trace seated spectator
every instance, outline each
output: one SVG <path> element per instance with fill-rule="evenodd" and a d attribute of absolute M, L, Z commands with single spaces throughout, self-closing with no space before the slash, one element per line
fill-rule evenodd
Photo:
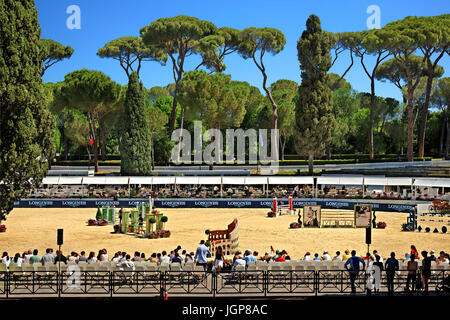
<path fill-rule="evenodd" d="M 134 262 L 140 262 L 142 261 L 140 255 L 140 253 L 136 251 L 134 256 L 132 260 Z"/>
<path fill-rule="evenodd" d="M 325 251 L 323 253 L 322 260 L 325 261 L 331 261 L 331 256 L 327 253 L 329 252 Z"/>
<path fill-rule="evenodd" d="M 181 265 L 182 261 L 183 260 L 181 260 L 178 252 L 176 252 L 174 256 L 174 259 L 173 257 L 171 262 L 174 263 L 180 263 Z"/>
<path fill-rule="evenodd" d="M 307 261 L 311 261 L 311 259 L 310 252 L 306 252 L 306 254 L 304 256 L 303 260 Z"/>
<path fill-rule="evenodd" d="M 118 263 L 117 266 L 125 269 L 129 269 L 134 270 L 135 268 L 135 264 L 131 260 L 130 261 L 131 257 L 128 253 L 125 257 L 125 260 Z"/>
<path fill-rule="evenodd" d="M 246 261 L 246 265 L 248 265 L 250 263 L 256 263 L 256 259 L 252 254 L 250 250 L 246 250 L 244 253 L 244 260 Z"/>
<path fill-rule="evenodd" d="M 333 261 L 342 261 L 343 259 L 341 255 L 340 256 L 340 251 L 338 251 L 337 250 L 336 255 L 332 260 Z"/>
<path fill-rule="evenodd" d="M 51 249 L 47 248 L 46 250 L 46 254 L 43 255 L 41 261 L 43 265 L 46 263 L 54 263 L 54 257 L 52 253 L 51 255 Z"/>
<path fill-rule="evenodd" d="M 66 265 L 67 261 L 67 258 L 62 254 L 62 250 L 57 250 L 56 252 L 56 256 L 54 260 L 55 263 L 60 262 L 64 262 Z"/>
<path fill-rule="evenodd" d="M 234 260 L 232 266 L 234 269 L 237 266 L 246 266 L 246 261 L 243 259 L 242 258 L 239 251 L 237 252 L 236 252 L 234 257 L 233 260 Z"/>
<path fill-rule="evenodd" d="M 162 251 L 162 255 L 160 261 L 160 263 L 170 263 L 170 256 L 168 256 L 166 251 Z"/>
<path fill-rule="evenodd" d="M 16 253 L 14 257 L 11 261 L 11 262 L 15 263 L 19 268 L 22 265 L 23 259 L 21 258 L 19 253 Z"/>
<path fill-rule="evenodd" d="M 10 263 L 10 259 L 9 256 L 7 252 L 3 252 L 2 258 L 1 262 L 7 265 L 8 267 Z"/>
<path fill-rule="evenodd" d="M 72 262 L 76 262 L 74 263 L 78 262 L 78 254 L 75 252 L 71 252 L 71 255 L 68 260 Z"/>
<path fill-rule="evenodd" d="M 95 257 L 95 253 L 92 251 L 91 251 L 87 260 L 88 263 L 93 263 L 97 262 L 97 257 Z"/>
<path fill-rule="evenodd" d="M 350 252 L 348 249 L 346 249 L 342 258 L 342 261 L 346 261 L 351 257 Z"/>
<path fill-rule="evenodd" d="M 152 254 L 149 259 L 148 261 L 152 263 L 158 263 L 158 261 L 156 253 L 152 253 Z"/>
<path fill-rule="evenodd" d="M 85 251 L 81 251 L 80 254 L 79 259 L 78 257 L 78 262 L 87 262 L 87 259 Z"/>
<path fill-rule="evenodd" d="M 319 255 L 320 254 L 316 253 L 314 255 L 313 261 L 321 261 L 321 258 L 320 260 Z"/>
<path fill-rule="evenodd" d="M 30 263 L 32 264 L 36 263 L 41 262 L 41 259 L 38 254 L 38 250 L 36 249 L 33 250 L 33 254 L 30 258 Z"/>

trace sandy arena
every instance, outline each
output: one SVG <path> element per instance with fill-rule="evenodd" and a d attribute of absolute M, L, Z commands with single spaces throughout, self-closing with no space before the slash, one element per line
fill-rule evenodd
<path fill-rule="evenodd" d="M 206 239 L 205 230 L 226 229 L 227 225 L 236 217 L 239 223 L 240 250 L 253 249 L 262 254 L 272 246 L 276 249 L 286 249 L 292 259 L 301 259 L 306 251 L 322 254 L 322 250 L 328 250 L 333 257 L 336 250 L 356 249 L 359 254 L 364 254 L 367 249 L 365 242 L 365 230 L 351 228 L 333 229 L 327 228 L 317 229 L 289 229 L 289 223 L 297 221 L 297 215 L 284 215 L 277 218 L 266 218 L 267 209 L 164 209 L 160 210 L 169 217 L 165 227 L 171 231 L 171 237 L 163 239 L 142 239 L 130 234 L 111 234 L 113 229 L 112 225 L 100 227 L 87 225 L 87 220 L 95 217 L 96 209 L 15 209 L 3 223 L 8 227 L 6 233 L 0 233 L 0 250 L 8 252 L 11 257 L 17 252 L 21 253 L 26 249 L 38 249 L 41 256 L 47 247 L 56 248 L 56 229 L 64 228 L 64 240 L 63 251 L 66 255 L 72 251 L 93 251 L 97 254 L 99 249 L 106 248 L 110 255 L 117 251 L 144 252 L 147 256 L 153 252 L 170 251 L 178 245 L 189 251 L 194 251 L 200 239 Z M 406 221 L 407 213 L 377 212 L 377 221 L 385 221 L 388 228 L 373 230 L 371 250 L 376 248 L 384 257 L 394 250 L 398 257 L 404 257 L 404 253 L 408 252 L 411 244 L 415 244 L 418 250 L 450 251 L 450 234 L 433 234 L 401 232 L 401 224 Z M 422 226 L 438 227 L 439 229 L 446 223 L 421 222 Z"/>

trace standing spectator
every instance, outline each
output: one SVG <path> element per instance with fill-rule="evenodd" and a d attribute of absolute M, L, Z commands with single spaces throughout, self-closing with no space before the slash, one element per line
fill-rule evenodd
<path fill-rule="evenodd" d="M 436 253 L 432 250 L 430 252 L 430 257 L 431 261 L 435 261 L 435 263 L 437 259 L 436 258 L 434 254 Z"/>
<path fill-rule="evenodd" d="M 407 270 L 408 272 L 406 285 L 406 289 L 409 293 L 409 285 L 411 281 L 412 283 L 412 292 L 416 291 L 415 290 L 416 276 L 418 268 L 418 263 L 419 262 L 415 261 L 415 256 L 416 255 L 412 254 L 410 259 L 407 264 Z"/>
<path fill-rule="evenodd" d="M 428 285 L 429 279 L 431 276 L 431 259 L 428 255 L 427 251 L 422 251 L 422 255 L 424 259 L 423 259 L 421 268 L 423 281 L 424 281 L 424 294 L 427 295 L 428 295 Z"/>
<path fill-rule="evenodd" d="M 340 251 L 336 251 L 336 256 L 331 260 L 334 261 L 342 261 L 343 259 L 344 258 L 340 255 Z"/>
<path fill-rule="evenodd" d="M 385 268 L 387 277 L 388 293 L 389 295 L 393 295 L 394 289 L 394 284 L 393 284 L 396 270 L 399 270 L 399 265 L 398 261 L 395 257 L 395 253 L 391 252 L 390 256 L 391 257 L 386 260 L 385 264 Z"/>
<path fill-rule="evenodd" d="M 377 250 L 373 250 L 373 258 L 374 256 L 376 261 L 376 258 L 377 254 L 380 258 L 380 262 L 383 263 L 384 263 L 384 262 L 383 258 L 379 254 Z"/>
<path fill-rule="evenodd" d="M 381 256 L 377 254 L 375 256 L 375 262 L 373 262 L 373 270 L 375 271 L 374 276 L 375 288 L 375 292 L 379 292 L 381 283 L 383 267 L 383 264 L 381 260 Z M 373 251 L 376 252 L 376 251 L 377 250 Z M 379 270 L 376 269 L 378 268 Z"/>
<path fill-rule="evenodd" d="M 36 249 L 34 249 L 33 252 L 33 256 L 30 257 L 30 264 L 37 263 L 41 261 L 41 259 L 38 254 L 38 250 Z"/>
<path fill-rule="evenodd" d="M 414 254 L 416 259 L 419 259 L 419 254 L 415 246 L 413 245 L 411 245 L 411 249 L 410 256 L 413 254 Z"/>
<path fill-rule="evenodd" d="M 207 255 L 211 255 L 211 254 L 210 250 L 206 247 L 205 242 L 205 240 L 201 240 L 200 243 L 200 244 L 197 249 L 194 258 L 194 262 L 198 265 L 204 266 L 203 267 L 206 272 L 207 268 Z"/>
<path fill-rule="evenodd" d="M 350 277 L 351 285 L 351 290 L 354 295 L 356 292 L 355 282 L 359 273 L 360 269 L 360 264 L 361 262 L 363 266 L 363 270 L 365 267 L 365 263 L 363 259 L 359 257 L 356 256 L 356 251 L 352 249 L 351 256 L 346 262 L 344 266 L 349 273 Z M 347 266 L 350 265 L 350 268 Z"/>

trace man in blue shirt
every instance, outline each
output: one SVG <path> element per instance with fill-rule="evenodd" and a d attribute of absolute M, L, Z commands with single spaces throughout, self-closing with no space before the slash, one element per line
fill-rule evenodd
<path fill-rule="evenodd" d="M 203 266 L 205 271 L 207 270 L 207 257 L 208 253 L 210 256 L 211 254 L 210 250 L 206 247 L 205 242 L 204 240 L 201 240 L 200 244 L 196 251 L 194 258 L 194 262 L 198 265 L 199 265 Z"/>
<path fill-rule="evenodd" d="M 398 261 L 395 257 L 395 253 L 391 252 L 390 256 L 391 257 L 386 260 L 385 264 L 385 268 L 387 277 L 388 293 L 390 295 L 392 295 L 394 291 L 394 285 L 393 283 L 395 275 L 395 271 L 399 270 L 399 265 Z"/>
<path fill-rule="evenodd" d="M 246 262 L 247 267 L 249 264 L 250 263 L 255 263 L 257 261 L 255 256 L 252 255 L 250 250 L 246 250 L 244 254 L 244 259 Z"/>
<path fill-rule="evenodd" d="M 364 264 L 363 265 L 363 270 L 365 267 L 365 263 L 363 259 L 359 257 L 356 256 L 356 251 L 352 250 L 351 254 L 352 256 L 348 259 L 344 265 L 344 266 L 349 272 L 351 284 L 351 290 L 353 294 L 356 293 L 355 282 L 360 270 L 360 263 Z M 350 265 L 350 268 L 346 266 Z"/>

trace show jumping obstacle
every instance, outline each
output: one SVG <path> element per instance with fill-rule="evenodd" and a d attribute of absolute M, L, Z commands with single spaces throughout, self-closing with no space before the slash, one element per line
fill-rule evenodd
<path fill-rule="evenodd" d="M 407 221 L 403 226 L 403 231 L 414 231 L 418 230 L 420 231 L 423 229 L 419 222 L 434 222 L 443 223 L 450 226 L 450 214 L 448 202 L 444 201 L 437 200 L 432 202 L 432 205 L 420 204 L 415 207 L 409 214 Z M 442 227 L 443 233 L 446 233 L 447 228 L 444 224 Z M 437 228 L 434 229 L 437 230 Z"/>
<path fill-rule="evenodd" d="M 208 236 L 208 240 L 211 245 L 211 253 L 213 257 L 220 246 L 221 247 L 224 255 L 230 255 L 237 251 L 239 247 L 239 235 L 238 220 L 235 218 L 231 224 L 229 224 L 227 230 L 213 230 L 209 232 Z"/>
<path fill-rule="evenodd" d="M 287 205 L 279 205 L 278 203 L 278 199 L 274 197 L 273 202 L 272 211 L 268 212 L 268 216 L 271 217 L 277 217 L 283 214 L 287 214 L 291 215 L 295 214 L 295 210 L 293 207 L 293 200 L 292 196 L 289 196 Z"/>

